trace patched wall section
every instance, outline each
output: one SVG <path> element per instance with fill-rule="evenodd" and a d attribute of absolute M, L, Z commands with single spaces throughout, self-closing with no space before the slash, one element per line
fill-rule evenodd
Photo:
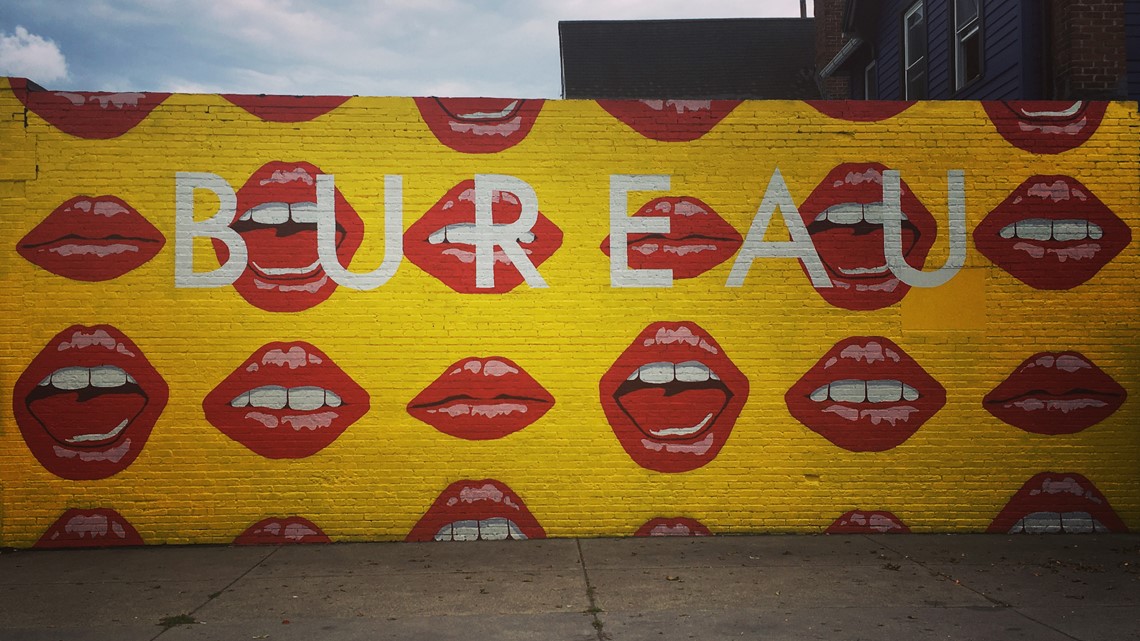
<path fill-rule="evenodd" d="M 10 230 L 4 252 L 0 366 L 7 395 L 0 434 L 3 546 L 522 538 L 768 532 L 1123 531 L 1140 527 L 1137 322 L 1138 123 L 1135 103 L 834 103 L 703 101 L 575 101 L 53 93 L 12 78 L 0 83 L 0 211 Z"/>

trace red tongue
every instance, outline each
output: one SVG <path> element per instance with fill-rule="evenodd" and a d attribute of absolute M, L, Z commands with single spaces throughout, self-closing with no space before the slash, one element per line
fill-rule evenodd
<path fill-rule="evenodd" d="M 33 401 L 28 409 L 54 438 L 63 442 L 76 437 L 85 435 L 106 434 L 112 431 L 124 420 L 132 420 L 143 410 L 148 400 L 138 393 L 104 393 L 82 402 L 78 400 L 79 392 L 56 394 Z M 98 440 L 76 442 L 77 446 L 99 444 Z"/>
<path fill-rule="evenodd" d="M 712 388 L 697 388 L 666 396 L 666 390 L 662 387 L 646 387 L 624 394 L 617 398 L 619 404 L 634 420 L 643 431 L 654 432 L 672 428 L 679 429 L 690 428 L 699 424 L 711 414 L 714 418 L 727 404 L 727 396 L 723 390 Z"/>
<path fill-rule="evenodd" d="M 307 267 L 317 261 L 317 242 L 315 229 L 303 231 L 279 237 L 275 228 L 263 228 L 246 231 L 241 234 L 247 245 L 249 253 L 248 261 L 264 268 L 288 268 L 297 269 Z M 341 238 L 338 233 L 338 243 Z"/>
<path fill-rule="evenodd" d="M 886 265 L 883 250 L 883 231 L 880 229 L 867 234 L 856 235 L 853 227 L 836 227 L 812 234 L 812 240 L 823 261 L 832 268 L 850 270 L 856 268 L 869 269 Z M 913 230 L 904 228 L 902 232 L 902 245 L 905 256 L 914 245 L 917 238 Z"/>

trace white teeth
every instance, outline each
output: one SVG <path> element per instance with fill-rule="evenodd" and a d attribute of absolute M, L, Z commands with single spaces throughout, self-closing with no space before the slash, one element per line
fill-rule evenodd
<path fill-rule="evenodd" d="M 896 402 L 902 399 L 902 382 L 895 380 L 875 380 L 866 382 L 866 394 L 868 402 Z"/>
<path fill-rule="evenodd" d="M 319 259 L 310 264 L 302 267 L 292 268 L 293 267 L 281 268 L 264 267 L 253 261 L 253 267 L 259 272 L 267 276 L 301 276 L 315 273 L 321 266 Z"/>
<path fill-rule="evenodd" d="M 660 362 L 644 365 L 639 368 L 638 376 L 641 381 L 650 384 L 666 384 L 674 381 L 674 363 Z"/>
<path fill-rule="evenodd" d="M 642 366 L 627 376 L 627 380 L 640 380 L 645 383 L 655 385 L 662 385 L 677 381 L 687 383 L 694 383 L 705 382 L 709 380 L 720 380 L 719 376 L 707 366 L 698 361 L 686 361 L 678 364 L 667 362 L 653 362 Z"/>
<path fill-rule="evenodd" d="M 686 361 L 675 366 L 675 371 L 674 375 L 675 379 L 681 382 L 704 382 L 709 380 L 711 372 L 707 366 L 697 361 Z"/>
<path fill-rule="evenodd" d="M 1077 114 L 1083 105 L 1083 101 L 1076 101 L 1066 109 L 1062 110 L 1028 111 L 1020 108 L 1021 113 L 1027 117 L 1071 117 Z"/>
<path fill-rule="evenodd" d="M 440 528 L 434 536 L 435 541 L 446 541 L 505 540 L 509 539 L 518 540 L 523 540 L 527 538 L 514 522 L 504 517 L 493 517 L 488 519 L 478 520 L 462 520 L 446 524 Z"/>
<path fill-rule="evenodd" d="M 246 211 L 240 216 L 239 221 L 250 221 L 265 225 L 280 225 L 292 221 L 297 223 L 312 224 L 317 223 L 317 204 L 313 202 L 288 203 L 284 202 L 267 202 L 255 206 Z"/>
<path fill-rule="evenodd" d="M 1064 513 L 1050 512 L 1034 512 L 1023 517 L 1010 529 L 1008 533 L 1049 534 L 1063 533 L 1072 534 L 1104 533 L 1109 529 L 1087 512 L 1068 512 Z"/>
<path fill-rule="evenodd" d="M 294 203 L 289 205 L 290 217 L 293 221 L 298 223 L 317 224 L 317 203 L 313 202 L 302 202 L 300 203 Z"/>
<path fill-rule="evenodd" d="M 1017 239 L 1044 241 L 1050 240 L 1063 241 L 1076 241 L 1088 239 L 1097 240 L 1103 236 L 1103 229 L 1095 223 L 1082 219 L 1069 219 L 1055 220 L 1039 218 L 1017 221 L 999 230 L 999 236 L 1004 239 Z"/>
<path fill-rule="evenodd" d="M 876 225 L 882 225 L 883 217 L 886 207 L 882 202 L 864 204 L 856 203 L 844 203 L 833 205 L 816 216 L 815 222 L 827 221 L 839 225 L 854 225 L 864 221 Z M 901 220 L 909 220 L 904 212 Z"/>
<path fill-rule="evenodd" d="M 102 441 L 114 438 L 125 429 L 129 423 L 129 419 L 125 419 L 109 432 L 100 434 L 85 434 L 66 439 L 66 443 L 79 443 L 95 441 Z"/>
<path fill-rule="evenodd" d="M 111 388 L 123 386 L 127 383 L 127 376 L 125 371 L 117 367 L 111 366 L 101 366 L 90 369 L 90 384 L 95 387 L 102 388 Z"/>
<path fill-rule="evenodd" d="M 828 401 L 858 403 L 866 402 L 877 403 L 893 403 L 901 400 L 914 401 L 919 398 L 918 390 L 895 379 L 881 379 L 866 381 L 855 379 L 847 379 L 837 381 L 818 387 L 808 395 L 811 400 L 817 402 Z"/>
<path fill-rule="evenodd" d="M 248 213 L 250 214 L 253 222 L 266 225 L 276 225 L 286 223 L 289 219 L 289 204 L 281 202 L 270 202 L 257 205 L 251 208 Z"/>
<path fill-rule="evenodd" d="M 288 407 L 293 410 L 304 411 L 309 411 L 317 409 L 324 406 L 324 388 L 308 386 L 310 387 L 301 387 L 291 388 L 287 391 L 288 403 Z"/>
<path fill-rule="evenodd" d="M 311 411 L 326 407 L 336 408 L 341 406 L 343 400 L 336 394 L 330 390 L 314 386 L 303 386 L 291 388 L 287 388 L 280 386 L 262 386 L 242 393 L 231 400 L 229 406 L 236 408 L 252 407 L 277 410 L 288 408 L 295 411 Z"/>
<path fill-rule="evenodd" d="M 90 369 L 83 367 L 66 367 L 53 372 L 50 377 L 52 386 L 64 390 L 76 390 L 88 387 L 90 380 Z"/>
<path fill-rule="evenodd" d="M 90 368 L 76 366 L 62 368 L 54 372 L 40 381 L 38 385 L 43 387 L 52 386 L 61 390 L 74 391 L 91 386 L 104 389 L 120 387 L 129 383 L 134 384 L 138 382 L 123 369 L 109 365 L 104 365 Z"/>
<path fill-rule="evenodd" d="M 288 400 L 288 393 L 286 388 L 279 386 L 263 386 L 249 391 L 249 402 L 251 406 L 260 408 L 280 410 L 286 407 Z"/>
<path fill-rule="evenodd" d="M 429 235 L 428 240 L 430 244 L 436 245 L 445 243 L 474 244 L 476 227 L 474 223 L 456 223 L 441 228 Z M 516 241 L 523 244 L 535 242 L 536 235 L 530 231 L 525 231 L 517 236 Z M 493 228 L 505 227 L 505 225 L 493 224 Z"/>

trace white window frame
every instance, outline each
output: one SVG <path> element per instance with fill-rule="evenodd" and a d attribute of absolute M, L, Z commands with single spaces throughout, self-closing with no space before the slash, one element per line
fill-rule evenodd
<path fill-rule="evenodd" d="M 964 17 L 959 15 L 957 1 L 954 2 L 954 50 L 955 72 L 955 91 L 959 90 L 982 75 L 981 69 L 975 78 L 966 78 L 966 68 L 965 59 L 967 49 L 964 42 L 971 37 L 977 37 L 980 47 L 981 39 L 981 30 L 983 10 L 983 0 L 977 0 L 978 9 L 976 14 L 973 18 L 964 21 Z"/>
<path fill-rule="evenodd" d="M 926 25 L 924 0 L 918 0 L 903 14 L 903 94 L 905 99 L 914 99 L 919 97 L 912 96 L 910 88 L 911 84 L 912 72 L 922 74 L 924 84 L 927 90 L 921 98 L 925 98 L 928 91 L 926 61 L 929 50 L 929 37 L 924 38 L 925 44 L 921 55 L 915 60 L 910 60 L 910 30 L 909 26 L 911 17 L 917 13 L 921 13 L 921 27 L 925 31 Z"/>

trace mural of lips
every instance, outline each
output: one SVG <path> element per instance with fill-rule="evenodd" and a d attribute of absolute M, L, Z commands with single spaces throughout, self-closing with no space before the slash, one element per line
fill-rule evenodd
<path fill-rule="evenodd" d="M 996 265 L 1026 284 L 1037 289 L 1052 290 L 1070 289 L 1084 283 L 1093 277 L 1131 242 L 1131 231 L 1127 225 L 1075 178 L 1062 175 L 1037 175 L 1026 180 L 999 205 L 975 228 L 973 236 L 978 250 Z"/>
<path fill-rule="evenodd" d="M 687 517 L 656 517 L 643 524 L 635 533 L 634 537 L 671 537 L 675 536 L 688 537 L 711 536 L 712 532 L 705 526 L 695 519 Z"/>
<path fill-rule="evenodd" d="M 317 526 L 310 521 L 300 516 L 291 516 L 287 517 L 270 517 L 253 524 L 232 541 L 236 545 L 276 545 L 299 544 L 330 543 L 330 538 Z"/>
<path fill-rule="evenodd" d="M 271 459 L 302 458 L 315 454 L 336 440 L 345 430 L 368 412 L 370 405 L 369 394 L 322 352 L 311 344 L 298 341 L 269 343 L 260 348 L 206 396 L 202 404 L 206 419 L 223 433 L 258 454 Z"/>
<path fill-rule="evenodd" d="M 598 104 L 614 117 L 646 138 L 664 142 L 684 142 L 696 140 L 708 133 L 742 102 L 738 100 L 596 100 Z"/>
<path fill-rule="evenodd" d="M 1075 352 L 1041 352 L 1031 356 L 1019 365 L 1010 376 L 986 395 L 982 402 L 987 411 L 1004 422 L 1031 433 L 1052 435 L 1077 433 L 1105 419 L 1118 410 L 1127 398 L 1125 389 L 1082 354 Z"/>
<path fill-rule="evenodd" d="M 876 101 L 854 100 L 807 100 L 806 103 L 821 113 L 832 118 L 854 122 L 872 122 L 884 120 L 899 114 L 913 105 L 915 101 Z"/>
<path fill-rule="evenodd" d="M 655 322 L 642 331 L 602 377 L 599 387 L 601 404 L 609 423 L 620 443 L 635 463 L 650 470 L 673 473 L 694 470 L 712 461 L 725 444 L 748 397 L 750 383 L 708 332 L 694 322 Z"/>
<path fill-rule="evenodd" d="M 168 385 L 135 344 L 120 331 L 109 325 L 86 326 L 74 325 L 56 335 L 31 362 L 17 380 L 13 390 L 13 411 L 22 435 L 33 455 L 49 472 L 69 480 L 89 480 L 109 477 L 125 469 L 138 457 L 168 400 Z"/>
<path fill-rule="evenodd" d="M 1088 140 L 1100 125 L 1107 108 L 1106 102 L 1069 101 L 1010 101 L 1006 102 L 982 102 L 983 107 L 1000 135 L 1016 147 L 1036 154 L 1056 154 L 1076 148 Z"/>
<path fill-rule="evenodd" d="M 850 337 L 837 343 L 786 392 L 785 399 L 791 415 L 809 428 L 843 449 L 858 452 L 889 450 L 904 442 L 945 405 L 946 390 L 900 347 L 884 337 Z"/>
<path fill-rule="evenodd" d="M 1042 472 L 1029 479 L 1007 504 L 989 526 L 987 532 L 1009 534 L 1039 534 L 1124 533 L 1129 529 L 1111 507 L 1102 493 L 1085 477 L 1076 473 Z"/>
<path fill-rule="evenodd" d="M 910 533 L 909 528 L 897 517 L 889 511 L 875 511 L 851 510 L 838 517 L 824 532 L 828 534 L 879 534 Z"/>
<path fill-rule="evenodd" d="M 274 161 L 265 164 L 252 175 L 237 193 L 237 212 L 230 227 L 241 235 L 248 248 L 248 266 L 232 286 L 249 303 L 263 310 L 277 312 L 295 312 L 311 308 L 328 299 L 337 287 L 322 267 L 317 255 L 316 194 L 316 176 L 325 172 L 311 163 Z M 335 192 L 336 254 L 341 264 L 347 266 L 362 242 L 364 228 L 363 221 L 337 188 Z M 218 260 L 223 263 L 229 258 L 229 250 L 223 242 L 215 239 L 213 243 Z"/>
<path fill-rule="evenodd" d="M 546 537 L 546 533 L 517 494 L 501 482 L 493 479 L 463 480 L 454 482 L 443 491 L 406 537 L 408 542 L 443 541 L 509 540 L 541 539 Z"/>
<path fill-rule="evenodd" d="M 476 288 L 475 246 L 468 237 L 475 227 L 475 197 L 474 180 L 465 180 L 454 187 L 424 215 L 409 227 L 404 236 L 404 252 L 411 262 L 456 292 L 465 293 L 507 293 L 525 281 L 524 277 L 500 248 L 494 252 L 494 288 Z M 563 235 L 561 229 L 539 212 L 533 228 L 518 238 L 519 245 L 537 268 L 561 247 Z M 522 209 L 521 202 L 510 192 L 493 191 L 492 196 L 492 220 L 494 225 L 506 225 L 518 220 Z"/>
<path fill-rule="evenodd" d="M 124 275 L 152 259 L 165 246 L 166 238 L 151 223 L 122 199 L 108 195 L 93 197 L 80 195 L 65 201 L 17 243 L 17 252 L 28 261 L 54 274 L 79 281 L 105 281 Z"/>
<path fill-rule="evenodd" d="M 503 151 L 519 143 L 528 135 L 536 120 L 546 100 L 540 99 L 455 98 L 421 97 L 414 100 L 425 123 L 440 142 L 454 150 L 464 153 L 494 153 Z"/>
<path fill-rule="evenodd" d="M 17 98 L 31 111 L 61 131 L 77 137 L 89 139 L 109 139 L 123 135 L 142 121 L 171 94 L 167 93 L 138 93 L 48 91 L 24 78 L 8 78 L 10 85 Z"/>
<path fill-rule="evenodd" d="M 834 286 L 815 290 L 832 306 L 853 310 L 874 310 L 890 306 L 902 300 L 910 289 L 888 269 L 883 250 L 883 201 L 882 172 L 888 168 L 879 163 L 847 163 L 835 167 L 811 193 L 800 208 L 801 217 Z M 933 217 L 902 181 L 902 251 L 907 264 L 921 270 L 937 234 L 937 224 Z"/>
<path fill-rule="evenodd" d="M 657 198 L 648 202 L 635 213 L 633 217 L 667 217 L 670 221 L 670 232 L 666 234 L 637 233 L 628 235 L 629 266 L 634 269 L 673 269 L 673 279 L 693 278 L 719 265 L 736 253 L 743 241 L 741 234 L 704 202 L 691 196 Z M 610 255 L 610 240 L 607 235 L 600 248 L 606 256 Z"/>
<path fill-rule="evenodd" d="M 410 415 L 449 435 L 470 440 L 496 439 L 520 430 L 537 421 L 554 405 L 554 397 L 523 369 L 512 361 L 501 357 L 469 357 L 454 363 L 432 383 L 408 403 L 407 410 Z"/>
<path fill-rule="evenodd" d="M 348 100 L 350 96 L 311 96 L 220 94 L 228 101 L 266 122 L 291 123 L 310 121 L 335 109 Z"/>
<path fill-rule="evenodd" d="M 71 509 L 64 512 L 54 524 L 48 528 L 33 547 L 40 549 L 84 548 L 135 546 L 145 545 L 143 539 L 134 527 L 115 510 L 107 508 Z"/>

